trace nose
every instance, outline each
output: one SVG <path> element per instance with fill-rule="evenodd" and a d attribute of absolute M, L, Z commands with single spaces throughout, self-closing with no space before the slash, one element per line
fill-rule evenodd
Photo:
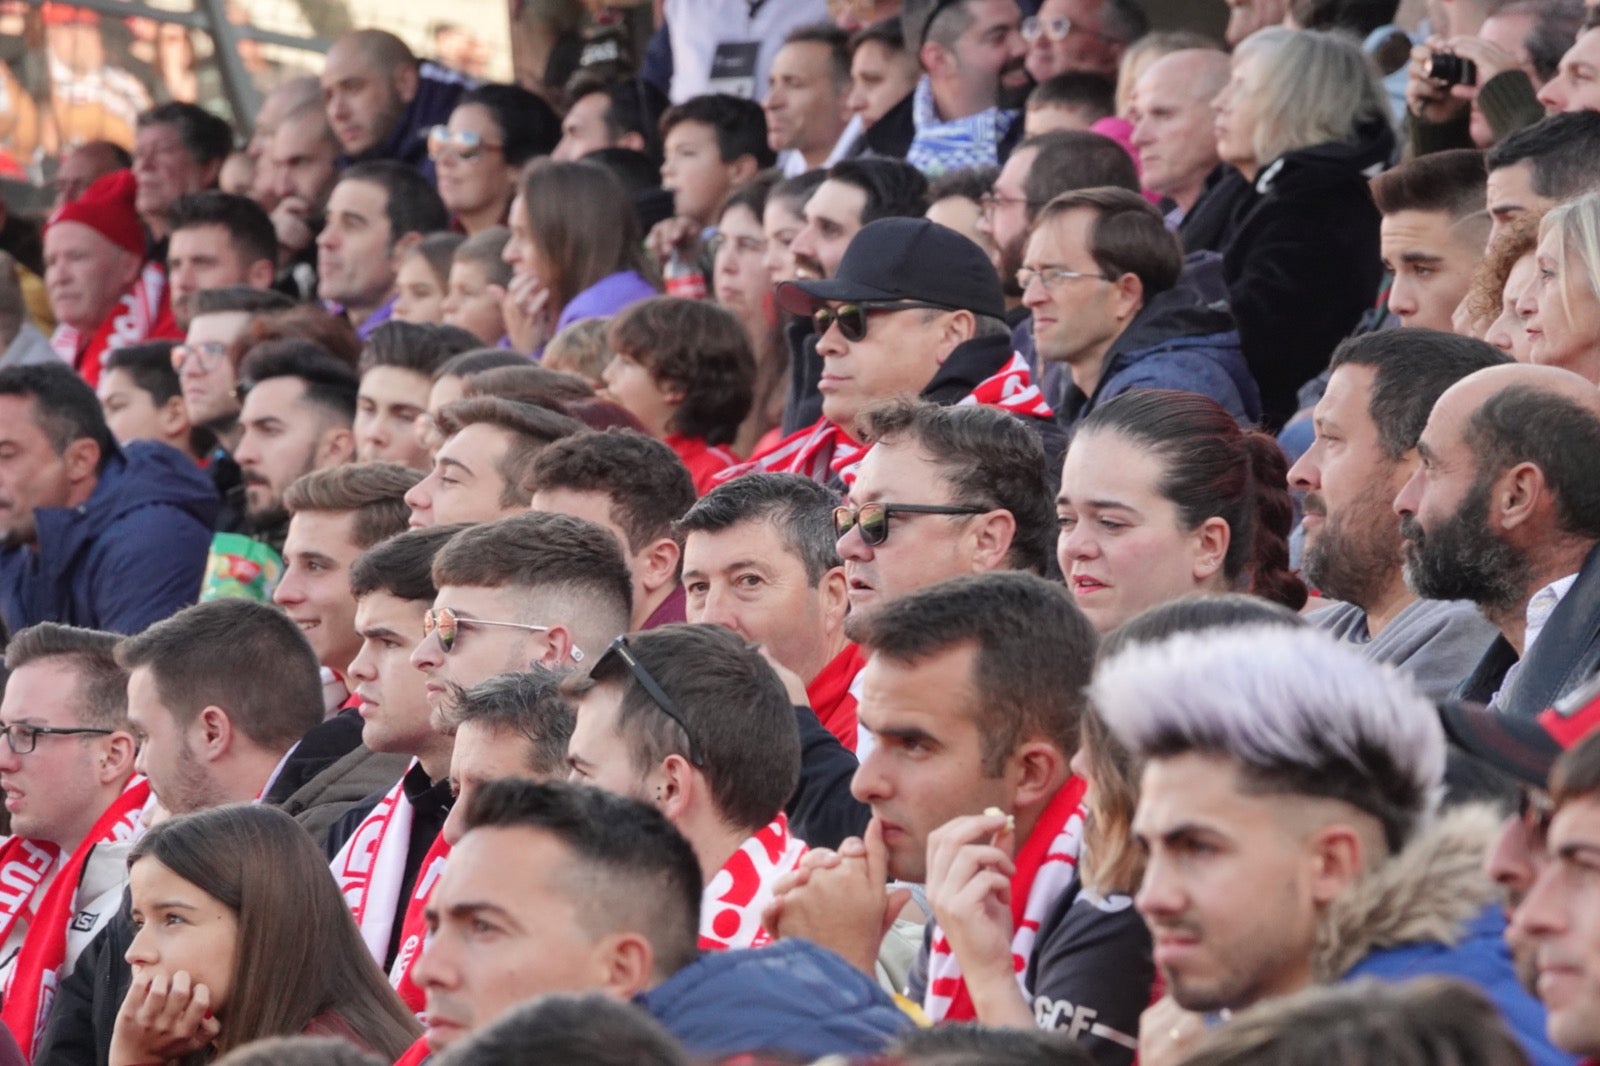
<path fill-rule="evenodd" d="M 1023 302 L 1026 307 L 1033 308 L 1041 306 L 1049 302 L 1049 293 L 1037 274 L 1030 276 L 1027 284 L 1023 289 Z"/>
<path fill-rule="evenodd" d="M 425 989 L 454 987 L 453 968 L 449 965 L 448 952 L 445 942 L 446 938 L 440 935 L 439 930 L 432 930 L 425 936 L 421 950 L 412 968 L 412 978 L 417 985 Z"/>
<path fill-rule="evenodd" d="M 1288 480 L 1291 487 L 1303 491 L 1313 491 L 1320 488 L 1320 472 L 1312 455 L 1319 447 L 1315 440 L 1312 445 L 1294 464 L 1288 472 Z"/>
<path fill-rule="evenodd" d="M 1142 882 L 1135 896 L 1135 908 L 1145 917 L 1156 917 L 1178 913 L 1182 906 L 1182 895 L 1176 882 L 1168 870 L 1168 864 L 1158 857 L 1152 857 L 1147 865 Z"/>
<path fill-rule="evenodd" d="M 861 803 L 870 804 L 888 799 L 891 794 L 890 784 L 882 771 L 883 754 L 881 746 L 873 745 L 853 776 L 850 788 L 852 796 Z"/>
<path fill-rule="evenodd" d="M 290 566 L 273 592 L 273 600 L 275 604 L 285 607 L 294 605 L 304 602 L 305 598 L 304 590 L 299 589 L 299 574 L 297 568 Z"/>
<path fill-rule="evenodd" d="M 1522 899 L 1531 887 L 1536 876 L 1528 837 L 1521 818 L 1514 814 L 1505 819 L 1487 857 L 1485 869 L 1489 877 L 1504 888 L 1511 899 Z"/>
<path fill-rule="evenodd" d="M 1064 528 L 1059 535 L 1059 547 L 1064 558 L 1081 560 L 1094 558 L 1099 555 L 1098 542 L 1088 528 L 1089 523 L 1081 519 L 1068 528 Z"/>
<path fill-rule="evenodd" d="M 459 842 L 465 831 L 464 822 L 467 803 L 459 796 L 457 800 L 452 806 L 441 831 L 444 841 L 453 848 Z"/>
<path fill-rule="evenodd" d="M 415 485 L 404 494 L 403 501 L 411 510 L 413 523 L 420 517 L 426 516 L 431 510 L 431 497 L 429 489 L 429 484 L 433 477 L 431 473 Z"/>
<path fill-rule="evenodd" d="M 21 768 L 21 758 L 13 752 L 9 743 L 0 740 L 0 773 L 13 773 Z"/>
<path fill-rule="evenodd" d="M 836 318 L 818 338 L 816 348 L 818 356 L 825 358 L 842 356 L 848 352 L 848 343 L 843 336 Z"/>
<path fill-rule="evenodd" d="M 411 664 L 424 674 L 430 675 L 442 665 L 443 652 L 436 633 L 429 633 L 416 647 L 410 657 Z"/>
<path fill-rule="evenodd" d="M 1396 277 L 1392 285 L 1388 301 L 1388 309 L 1403 320 L 1414 316 L 1418 309 L 1418 303 L 1411 283 L 1402 275 Z"/>
<path fill-rule="evenodd" d="M 812 225 L 807 224 L 796 236 L 790 244 L 791 254 L 802 255 L 813 259 L 817 258 L 814 231 Z"/>
<path fill-rule="evenodd" d="M 698 612 L 698 616 L 694 621 L 701 624 L 719 625 L 739 633 L 736 615 L 721 590 L 714 588 L 707 593 L 702 606 Z"/>
<path fill-rule="evenodd" d="M 152 935 L 153 925 L 147 924 L 139 928 L 125 953 L 125 961 L 132 966 L 149 965 L 157 961 L 159 957 L 154 949 Z"/>
<path fill-rule="evenodd" d="M 1415 515 L 1420 497 L 1420 489 L 1421 467 L 1417 468 L 1402 487 L 1393 502 L 1393 509 L 1397 515 L 1403 517 Z"/>
<path fill-rule="evenodd" d="M 1556 113 L 1566 110 L 1566 101 L 1562 84 L 1565 78 L 1565 74 L 1560 74 L 1552 79 L 1536 93 L 1536 98 L 1548 113 Z"/>
<path fill-rule="evenodd" d="M 836 549 L 842 559 L 861 561 L 870 560 L 873 556 L 873 550 L 861 537 L 858 524 L 837 538 Z"/>
<path fill-rule="evenodd" d="M 1535 878 L 1526 895 L 1513 913 L 1507 935 L 1531 940 L 1553 936 L 1564 931 L 1566 924 L 1566 907 L 1561 883 L 1562 875 L 1558 866 L 1552 864 L 1546 866 Z"/>

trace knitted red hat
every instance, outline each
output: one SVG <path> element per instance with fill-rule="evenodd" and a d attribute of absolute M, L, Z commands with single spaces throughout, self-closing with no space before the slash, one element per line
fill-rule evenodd
<path fill-rule="evenodd" d="M 45 229 L 61 222 L 79 222 L 92 228 L 115 244 L 142 258 L 146 255 L 145 233 L 135 207 L 137 184 L 131 170 L 123 169 L 104 175 L 93 182 L 79 198 L 63 205 L 50 216 Z"/>

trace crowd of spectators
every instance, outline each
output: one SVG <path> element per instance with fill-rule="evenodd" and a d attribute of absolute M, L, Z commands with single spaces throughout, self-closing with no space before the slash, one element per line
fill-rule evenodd
<path fill-rule="evenodd" d="M 1153 29 L 1137 0 L 665 0 L 638 64 L 612 50 L 559 85 L 484 84 L 368 27 L 334 40 L 320 75 L 279 84 L 244 131 L 189 102 L 139 112 L 126 146 L 92 140 L 65 153 L 49 218 L 0 228 L 0 792 L 0 1066 L 793 1062 L 1571 1066 L 1600 1060 L 1600 39 L 1600 15 L 1574 0 L 1429 0 L 1423 25 L 1401 24 L 1400 0 L 1228 0 L 1226 40 Z"/>

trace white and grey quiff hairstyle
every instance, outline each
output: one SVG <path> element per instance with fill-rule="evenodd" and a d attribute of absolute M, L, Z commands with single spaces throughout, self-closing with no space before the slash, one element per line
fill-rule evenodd
<path fill-rule="evenodd" d="M 1195 753 L 1221 756 L 1239 762 L 1244 786 L 1252 792 L 1297 794 L 1343 801 L 1380 820 L 1390 852 L 1398 852 L 1433 813 L 1440 798 L 1446 759 L 1445 738 L 1435 709 L 1406 678 L 1317 630 L 1252 625 L 1221 631 L 1179 634 L 1155 644 L 1136 644 L 1102 664 L 1089 688 L 1090 698 L 1118 740 L 1140 761 Z"/>

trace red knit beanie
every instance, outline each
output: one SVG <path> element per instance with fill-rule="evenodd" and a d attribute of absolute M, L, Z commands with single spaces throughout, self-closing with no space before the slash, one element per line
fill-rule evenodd
<path fill-rule="evenodd" d="M 104 175 L 93 182 L 79 198 L 63 205 L 50 216 L 45 229 L 61 222 L 77 222 L 87 225 L 114 243 L 142 259 L 146 254 L 146 240 L 144 231 L 135 207 L 136 181 L 131 171 L 124 169 Z"/>

